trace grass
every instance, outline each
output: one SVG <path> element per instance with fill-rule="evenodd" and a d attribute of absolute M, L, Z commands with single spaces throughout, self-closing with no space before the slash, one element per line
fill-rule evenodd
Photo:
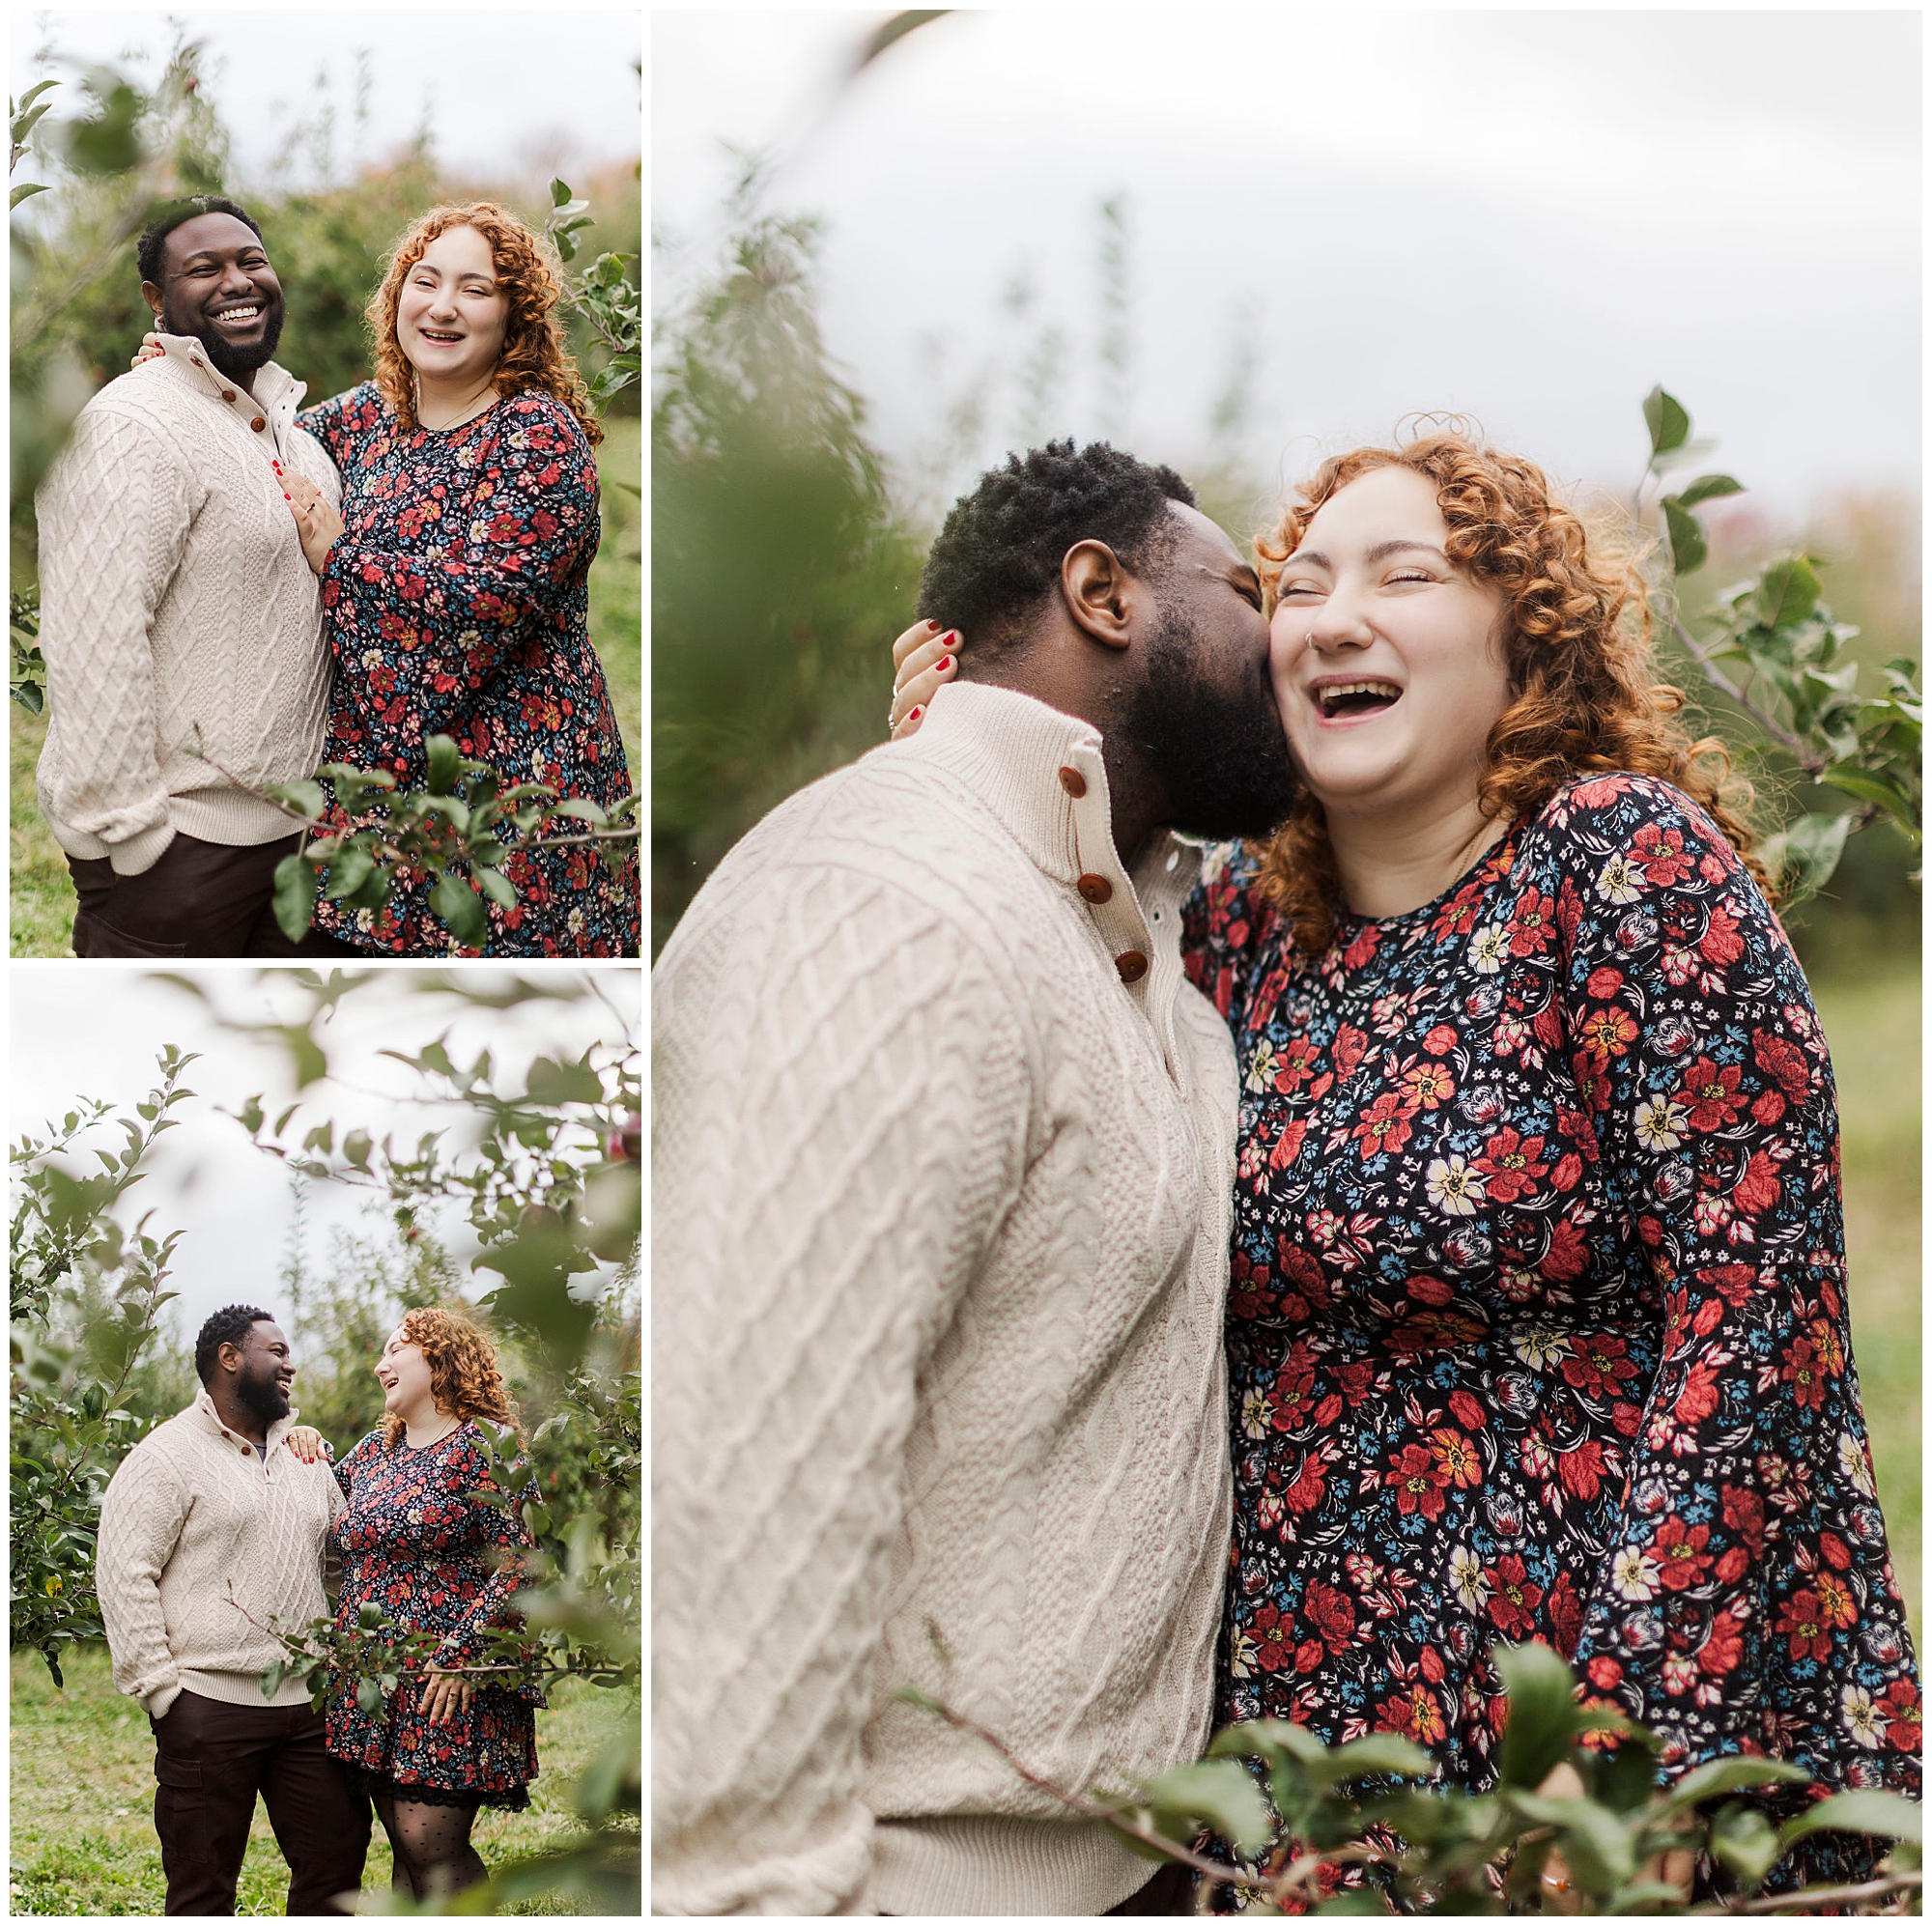
<path fill-rule="evenodd" d="M 642 420 L 622 415 L 607 421 L 607 438 L 598 452 L 605 529 L 589 581 L 591 637 L 605 670 L 635 787 L 641 778 L 641 512 L 638 488 L 640 476 Z M 59 957 L 71 955 L 74 895 L 65 857 L 38 808 L 35 773 L 45 732 L 45 722 L 10 703 L 11 943 L 14 956 Z"/>
<path fill-rule="evenodd" d="M 153 1821 L 153 1738 L 138 1706 L 114 1690 L 105 1647 L 77 1650 L 68 1667 L 66 1691 L 54 1689 L 43 1660 L 30 1651 L 13 1654 L 11 1721 L 11 1912 L 40 1915 L 154 1915 L 162 1912 L 166 1888 Z M 605 1742 L 614 1720 L 639 1717 L 639 1699 L 570 1681 L 553 1690 L 553 1709 L 536 1714 L 541 1771 L 525 1813 L 482 1812 L 472 1837 L 490 1869 L 582 1833 L 568 1808 L 568 1785 Z M 280 1915 L 288 1891 L 288 1871 L 259 1800 L 235 1906 L 242 1916 Z M 374 1826 L 362 1889 L 387 1894 L 392 1859 L 381 1826 Z M 553 1897 L 518 1904 L 518 1914 L 568 1914 L 574 1908 Z"/>
<path fill-rule="evenodd" d="M 1893 1568 L 1908 1606 L 1915 1644 L 1922 1656 L 1921 1485 L 1920 977 L 1917 958 L 1893 956 L 1858 975 L 1821 978 L 1814 990 L 1836 1070 L 1843 1137 L 1843 1180 L 1855 1356 L 1873 1450 L 1879 1495 L 1889 1531 Z"/>

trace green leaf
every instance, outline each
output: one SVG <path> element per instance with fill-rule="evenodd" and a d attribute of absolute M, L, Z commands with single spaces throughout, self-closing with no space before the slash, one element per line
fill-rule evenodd
<path fill-rule="evenodd" d="M 24 183 L 10 188 L 10 212 L 34 195 L 48 191 L 51 184 L 38 183 Z"/>
<path fill-rule="evenodd" d="M 1788 909 L 1815 895 L 1832 878 L 1842 855 L 1851 823 L 1850 815 L 1806 814 L 1797 818 L 1782 832 L 1769 837 L 1760 845 L 1759 856 L 1778 881 L 1781 903 Z"/>
<path fill-rule="evenodd" d="M 1721 1794 L 1779 1783 L 1809 1783 L 1811 1774 L 1790 1762 L 1758 1757 L 1731 1756 L 1715 1760 L 1686 1774 L 1669 1788 L 1666 1808 L 1677 1811 Z"/>
<path fill-rule="evenodd" d="M 1650 433 L 1652 458 L 1680 447 L 1690 437 L 1690 418 L 1680 403 L 1660 385 L 1654 387 L 1643 403 L 1643 414 Z"/>
<path fill-rule="evenodd" d="M 1498 1771 L 1502 1785 L 1529 1789 L 1538 1786 L 1569 1750 L 1575 1731 L 1575 1683 L 1567 1663 L 1548 1646 L 1539 1641 L 1514 1647 L 1497 1644 L 1492 1647 L 1492 1657 L 1508 1698 L 1508 1714 L 1497 1751 Z"/>
<path fill-rule="evenodd" d="M 542 1056 L 532 1060 L 527 1075 L 527 1100 L 548 1107 L 575 1102 L 594 1104 L 604 1101 L 605 1093 L 602 1078 L 589 1065 L 587 1060 L 564 1063 Z"/>
<path fill-rule="evenodd" d="M 273 872 L 273 908 L 277 924 L 290 942 L 299 942 L 311 925 L 318 891 L 318 873 L 298 852 L 283 858 Z"/>
<path fill-rule="evenodd" d="M 356 1129 L 350 1132 L 343 1140 L 342 1155 L 353 1168 L 367 1171 L 373 1147 L 373 1140 L 368 1130 Z"/>
<path fill-rule="evenodd" d="M 1719 473 L 1709 473 L 1696 478 L 1682 490 L 1676 497 L 1684 507 L 1689 508 L 1704 501 L 1731 496 L 1744 492 L 1744 485 L 1727 475 Z"/>
<path fill-rule="evenodd" d="M 378 1684 L 374 1680 L 364 1679 L 356 1683 L 355 1693 L 357 1705 L 366 1715 L 373 1717 L 381 1713 L 383 1702 L 383 1695 Z"/>
<path fill-rule="evenodd" d="M 1786 1823 L 1779 1832 L 1779 1852 L 1786 1851 L 1799 1840 L 1822 1830 L 1842 1830 L 1874 1836 L 1899 1838 L 1922 1846 L 1922 1805 L 1894 1794 L 1872 1790 L 1855 1790 L 1830 1797 Z"/>
<path fill-rule="evenodd" d="M 485 894 L 503 908 L 514 908 L 518 898 L 515 889 L 499 871 L 486 864 L 472 864 L 471 874 L 474 881 L 480 885 Z"/>
<path fill-rule="evenodd" d="M 1378 1892 L 1363 1888 L 1356 1888 L 1338 1893 L 1314 1908 L 1314 1916 L 1348 1916 L 1383 1915 L 1387 1911 L 1386 1903 Z"/>
<path fill-rule="evenodd" d="M 429 794 L 435 796 L 447 795 L 457 779 L 463 759 L 459 748 L 451 737 L 435 733 L 426 740 L 427 761 L 426 788 Z"/>
<path fill-rule="evenodd" d="M 479 948 L 487 936 L 487 921 L 482 900 L 465 880 L 446 870 L 431 891 L 430 905 L 459 943 Z"/>
<path fill-rule="evenodd" d="M 359 844 L 351 843 L 340 851 L 329 863 L 327 872 L 327 899 L 336 900 L 353 895 L 366 884 L 375 867 L 375 857 L 369 849 Z"/>
<path fill-rule="evenodd" d="M 1175 1770 L 1139 1785 L 1136 1796 L 1154 1812 L 1156 1829 L 1184 1841 L 1191 1827 L 1171 1827 L 1163 1822 L 1173 1818 L 1204 1822 L 1244 1853 L 1259 1853 L 1272 1837 L 1272 1823 L 1265 1801 L 1247 1768 L 1233 1759 L 1208 1760 Z"/>
<path fill-rule="evenodd" d="M 573 799 L 558 806 L 551 812 L 554 815 L 575 818 L 602 828 L 608 824 L 608 813 L 602 807 L 583 799 Z"/>
<path fill-rule="evenodd" d="M 297 810 L 311 822 L 320 817 L 326 806 L 325 794 L 319 783 L 310 779 L 297 781 L 266 785 L 268 792 Z"/>
<path fill-rule="evenodd" d="M 550 189 L 553 206 L 559 209 L 567 205 L 572 198 L 573 191 L 570 186 L 559 178 L 553 178 L 550 184 Z"/>
<path fill-rule="evenodd" d="M 1816 608 L 1822 584 L 1807 556 L 1800 554 L 1781 559 L 1765 570 L 1751 597 L 1757 616 L 1762 625 L 1773 630 L 1789 629 L 1808 617 Z"/>
<path fill-rule="evenodd" d="M 1665 520 L 1674 569 L 1679 576 L 1690 574 L 1702 566 L 1708 555 L 1708 547 L 1701 527 L 1677 497 L 1664 496 L 1662 505 Z"/>
<path fill-rule="evenodd" d="M 1368 1773 L 1408 1774 L 1427 1778 L 1435 1770 L 1435 1762 L 1424 1748 L 1393 1733 L 1376 1733 L 1349 1742 L 1328 1754 L 1338 1781 Z"/>
<path fill-rule="evenodd" d="M 1723 1806 L 1712 1820 L 1709 1835 L 1709 1849 L 1718 1861 L 1733 1874 L 1747 1892 L 1757 1888 L 1781 1855 L 1777 1831 L 1763 1813 L 1741 1803 Z"/>
<path fill-rule="evenodd" d="M 375 1629 L 383 1625 L 384 1618 L 384 1608 L 377 1600 L 370 1600 L 362 1602 L 357 1611 L 357 1623 L 363 1629 Z"/>
<path fill-rule="evenodd" d="M 286 1661 L 279 1659 L 270 1664 L 265 1671 L 262 1678 L 262 1689 L 265 1699 L 272 1700 L 281 1687 L 286 1670 Z"/>

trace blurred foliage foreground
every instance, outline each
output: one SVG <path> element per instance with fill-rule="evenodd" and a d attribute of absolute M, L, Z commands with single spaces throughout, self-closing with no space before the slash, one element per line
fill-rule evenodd
<path fill-rule="evenodd" d="M 486 1051 L 461 1063 L 440 1042 L 391 1055 L 414 1072 L 421 1095 L 466 1113 L 465 1149 L 452 1150 L 440 1131 L 408 1145 L 309 1114 L 301 1097 L 271 1120 L 255 1097 L 232 1115 L 261 1151 L 301 1182 L 360 1189 L 389 1219 L 387 1252 L 341 1251 L 343 1277 L 317 1285 L 298 1257 L 284 1276 L 298 1345 L 323 1351 L 318 1400 L 300 1397 L 305 1415 L 346 1451 L 381 1415 L 369 1368 L 396 1316 L 412 1304 L 457 1300 L 457 1274 L 432 1234 L 439 1211 L 459 1211 L 480 1247 L 472 1268 L 488 1275 L 479 1307 L 504 1349 L 509 1383 L 523 1409 L 535 1494 L 523 1508 L 537 1546 L 517 1602 L 536 1638 L 503 1636 L 486 1662 L 521 1678 L 582 1682 L 635 1702 L 639 1691 L 641 1393 L 639 1311 L 640 1057 L 624 1019 L 627 1040 L 563 1062 L 538 1057 L 518 1088 L 506 1087 Z M 164 1049 L 156 1089 L 127 1116 L 84 1100 L 41 1135 L 12 1147 L 10 1641 L 40 1654 L 56 1687 L 74 1644 L 102 1636 L 92 1578 L 100 1494 L 128 1450 L 193 1394 L 180 1354 L 168 1359 L 162 1320 L 177 1230 L 128 1208 L 156 1142 L 195 1095 L 185 1080 L 195 1059 Z M 599 1911 L 635 1912 L 640 1887 L 639 1724 L 619 1718 L 568 1788 L 579 1826 L 570 1837 L 498 1872 L 455 1910 L 491 1912 L 549 1890 L 583 1896 Z M 396 1687 L 396 1645 L 383 1622 L 280 1628 L 287 1657 L 264 1674 L 265 1696 L 289 1673 L 305 1677 L 319 1697 L 330 1671 L 355 1679 L 367 1704 Z M 274 972 L 306 1005 L 285 1025 L 220 1023 L 285 1047 L 299 1093 L 329 1073 L 326 1022 L 337 1005 L 394 975 Z M 409 976 L 412 993 L 492 1008 L 541 996 L 610 1003 L 596 979 L 560 976 L 491 985 L 466 974 Z M 507 1457 L 518 1447 L 506 1430 L 492 1441 Z"/>
<path fill-rule="evenodd" d="M 199 85 L 197 46 L 181 43 L 151 93 L 105 68 L 86 74 L 82 112 L 50 120 L 61 81 L 42 79 L 10 105 L 11 175 L 29 160 L 46 177 L 11 187 L 12 223 L 10 685 L 14 701 L 36 715 L 44 701 L 32 496 L 90 395 L 124 371 L 151 319 L 140 295 L 132 242 L 155 212 L 183 195 L 227 191 L 228 136 Z M 483 941 L 486 899 L 509 908 L 518 896 L 502 866 L 516 848 L 587 843 L 614 875 L 640 839 L 636 793 L 609 808 L 535 783 L 513 785 L 441 735 L 428 739 L 424 788 L 400 789 L 392 773 L 326 766 L 356 826 L 289 856 L 276 871 L 275 916 L 292 941 L 309 928 L 325 867 L 331 897 L 375 910 L 392 898 L 401 869 L 432 877 L 431 908 L 458 945 Z M 288 294 L 293 350 L 315 401 L 369 377 L 364 307 L 389 246 L 414 217 L 443 200 L 478 198 L 475 188 L 441 177 L 422 140 L 394 163 L 316 192 L 246 193 Z M 607 251 L 581 260 L 583 231 L 596 224 L 587 200 L 554 179 L 544 207 L 519 211 L 548 238 L 564 269 L 564 323 L 598 407 L 634 409 L 643 362 L 638 255 Z M 314 825 L 325 807 L 321 787 L 307 779 L 269 790 L 295 829 Z M 611 182 L 627 232 L 639 225 L 635 179 Z M 620 653 L 636 647 L 635 630 L 616 640 Z"/>
<path fill-rule="evenodd" d="M 662 277 L 675 291 L 654 316 L 652 433 L 653 954 L 725 850 L 785 794 L 881 741 L 890 682 L 887 643 L 909 620 L 930 527 L 895 498 L 886 462 L 868 437 L 864 398 L 834 367 L 820 332 L 813 281 L 814 221 L 761 211 L 755 167 L 738 186 L 722 264 L 706 274 Z M 1642 404 L 1647 448 L 1625 512 L 1647 536 L 1661 663 L 1759 793 L 1764 855 L 1803 930 L 1803 906 L 1832 880 L 1855 832 L 1880 825 L 1880 895 L 1892 899 L 1921 838 L 1920 725 L 1916 627 L 1883 663 L 1826 601 L 1820 559 L 1800 550 L 1758 558 L 1743 579 L 1715 592 L 1695 586 L 1720 536 L 1705 527 L 1706 506 L 1743 492 L 1735 477 L 1696 468 L 1713 444 L 1693 438 L 1689 411 L 1660 386 Z M 1222 427 L 1247 408 L 1238 392 L 1218 403 L 1205 464 L 1176 461 L 1217 513 L 1266 495 L 1228 453 Z M 1051 327 L 1026 354 L 1013 445 L 1039 439 L 1040 386 L 1066 345 Z M 1124 231 L 1117 199 L 1102 205 L 1102 304 L 1114 335 L 1124 329 Z M 983 395 L 970 394 L 951 410 L 934 395 L 935 432 L 943 437 L 983 413 Z M 1124 366 L 1127 355 L 1110 335 L 1093 358 Z"/>

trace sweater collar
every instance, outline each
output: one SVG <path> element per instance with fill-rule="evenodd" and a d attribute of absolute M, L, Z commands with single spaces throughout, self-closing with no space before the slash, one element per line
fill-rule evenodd
<path fill-rule="evenodd" d="M 222 375 L 210 360 L 205 344 L 199 338 L 157 332 L 156 337 L 165 352 L 164 365 L 173 364 L 196 388 L 234 415 L 280 455 L 286 453 L 286 439 L 306 390 L 306 384 L 298 381 L 272 360 L 255 371 L 253 395 L 238 382 Z"/>
<path fill-rule="evenodd" d="M 256 1452 L 255 1445 L 221 1420 L 213 1404 L 211 1395 L 205 1386 L 199 1389 L 193 1402 L 181 1415 L 200 1424 L 205 1430 L 211 1430 L 228 1443 L 251 1454 Z M 270 1425 L 266 1432 L 267 1459 L 272 1459 L 275 1449 L 289 1430 L 298 1420 L 298 1410 L 292 1406 L 287 1416 Z"/>
<path fill-rule="evenodd" d="M 1162 948 L 1179 945 L 1179 904 L 1199 875 L 1201 849 L 1166 831 L 1151 838 L 1130 873 L 1115 845 L 1101 735 L 1092 724 L 1009 688 L 955 680 L 935 693 L 918 734 L 890 751 L 946 770 L 979 794 L 1044 875 L 1074 891 L 1128 986 L 1142 985 L 1156 949 L 1148 919 L 1162 929 Z"/>

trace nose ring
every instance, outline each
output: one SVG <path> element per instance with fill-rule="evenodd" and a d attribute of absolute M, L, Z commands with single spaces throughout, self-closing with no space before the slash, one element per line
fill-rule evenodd
<path fill-rule="evenodd" d="M 1312 647 L 1314 642 L 1313 631 L 1309 631 L 1305 637 L 1305 646 Z"/>

